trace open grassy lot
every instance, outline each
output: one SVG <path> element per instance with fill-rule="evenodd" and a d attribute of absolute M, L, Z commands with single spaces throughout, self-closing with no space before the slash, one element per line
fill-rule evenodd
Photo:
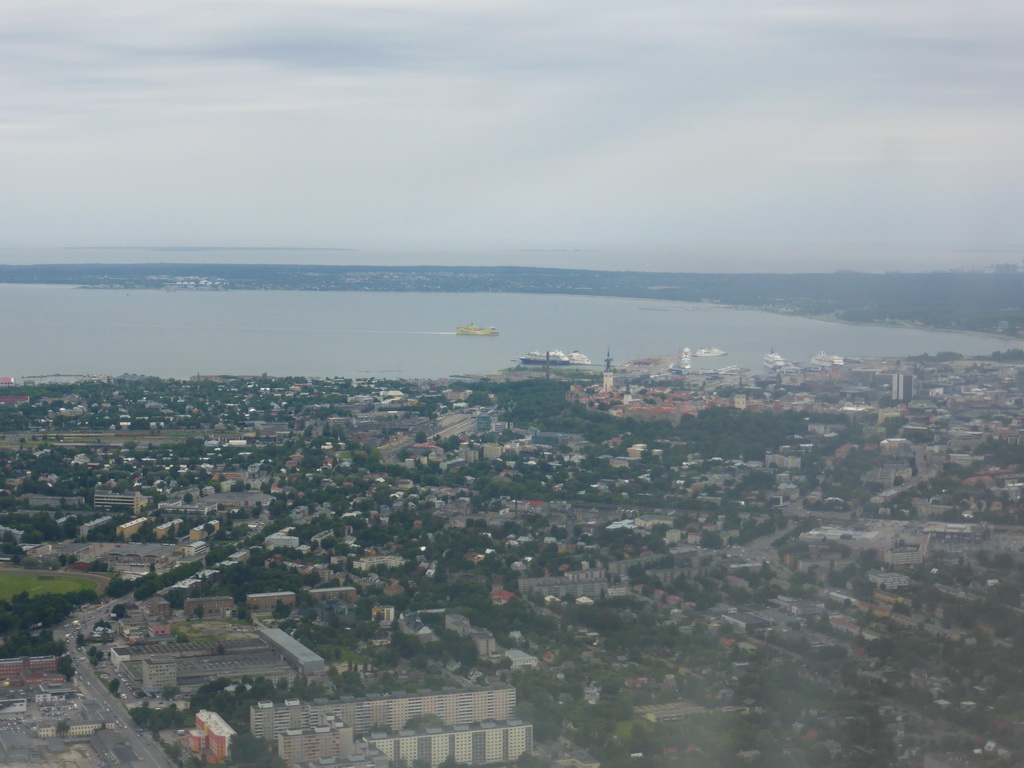
<path fill-rule="evenodd" d="M 0 571 L 0 599 L 9 600 L 15 595 L 25 591 L 31 596 L 36 596 L 48 593 L 65 593 L 78 591 L 84 589 L 96 590 L 97 585 L 94 580 L 65 574 L 58 574 L 45 572 L 33 573 L 8 573 Z"/>
<path fill-rule="evenodd" d="M 257 631 L 246 622 L 229 619 L 215 619 L 211 620 L 196 620 L 176 622 L 172 625 L 172 633 L 186 636 L 190 642 L 211 642 L 227 640 L 248 639 L 257 635 Z"/>

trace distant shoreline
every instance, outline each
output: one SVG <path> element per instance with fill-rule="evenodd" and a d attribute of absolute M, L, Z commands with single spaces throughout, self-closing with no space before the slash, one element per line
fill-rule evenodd
<path fill-rule="evenodd" d="M 957 334 L 983 338 L 988 338 L 1005 340 L 1011 347 L 1024 348 L 1024 340 L 992 332 L 948 328 L 904 323 L 866 322 L 845 320 L 828 315 L 820 315 L 784 312 L 774 310 L 768 307 L 746 306 L 721 302 L 697 302 L 684 300 L 652 298 L 623 297 L 607 297 L 610 298 L 633 299 L 654 302 L 662 302 L 668 304 L 684 304 L 705 307 L 713 307 L 724 310 L 763 312 L 782 317 L 794 317 L 854 327 L 879 328 L 888 328 L 904 330 L 915 330 Z"/>
<path fill-rule="evenodd" d="M 880 322 L 876 323 L 852 321 L 826 316 L 804 315 L 796 315 L 804 318 L 857 327 L 875 327 L 939 332 L 960 334 L 977 337 L 1005 340 L 1011 347 L 1024 348 L 1024 340 L 992 332 L 958 329 L 952 329 L 939 327 L 901 323 L 886 323 Z M 758 310 L 779 314 L 768 310 Z"/>

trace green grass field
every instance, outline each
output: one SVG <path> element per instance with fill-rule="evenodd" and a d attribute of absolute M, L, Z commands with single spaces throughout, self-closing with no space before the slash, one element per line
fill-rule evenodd
<path fill-rule="evenodd" d="M 209 619 L 200 621 L 195 620 L 176 622 L 172 625 L 172 633 L 184 635 L 191 642 L 210 642 L 239 639 L 247 639 L 257 636 L 257 630 L 245 622 L 235 619 Z"/>
<path fill-rule="evenodd" d="M 35 596 L 48 593 L 65 593 L 88 589 L 95 591 L 97 584 L 90 580 L 62 574 L 41 573 L 37 574 L 6 574 L 0 573 L 0 599 L 9 600 L 13 596 L 22 592 L 28 592 L 30 596 Z"/>

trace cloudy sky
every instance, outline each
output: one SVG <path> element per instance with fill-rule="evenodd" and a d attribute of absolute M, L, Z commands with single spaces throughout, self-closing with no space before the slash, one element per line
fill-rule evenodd
<path fill-rule="evenodd" d="M 305 251 L 220 250 L 218 258 L 353 263 L 511 263 L 682 270 L 907 269 L 1020 261 L 1024 252 L 1024 4 L 1010 0 L 791 0 L 364 0 L 103 0 L 4 0 L 0 13 L 0 262 L 194 258 L 194 251 L 138 251 L 136 247 L 309 248 Z"/>

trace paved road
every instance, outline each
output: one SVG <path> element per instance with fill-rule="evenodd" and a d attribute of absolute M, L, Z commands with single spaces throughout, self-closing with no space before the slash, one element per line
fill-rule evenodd
<path fill-rule="evenodd" d="M 82 648 L 76 647 L 74 640 L 79 628 L 73 626 L 54 629 L 54 639 L 64 643 L 69 636 L 71 640 L 67 645 L 75 670 L 78 687 L 86 698 L 97 702 L 105 711 L 106 717 L 115 722 L 119 731 L 139 758 L 138 765 L 156 768 L 173 768 L 172 764 L 160 748 L 144 733 L 140 732 L 120 700 L 111 693 L 104 682 L 98 678 Z M 100 606 L 87 606 L 71 618 L 81 621 L 81 630 L 85 631 L 101 618 L 106 617 L 108 611 L 116 602 Z"/>

